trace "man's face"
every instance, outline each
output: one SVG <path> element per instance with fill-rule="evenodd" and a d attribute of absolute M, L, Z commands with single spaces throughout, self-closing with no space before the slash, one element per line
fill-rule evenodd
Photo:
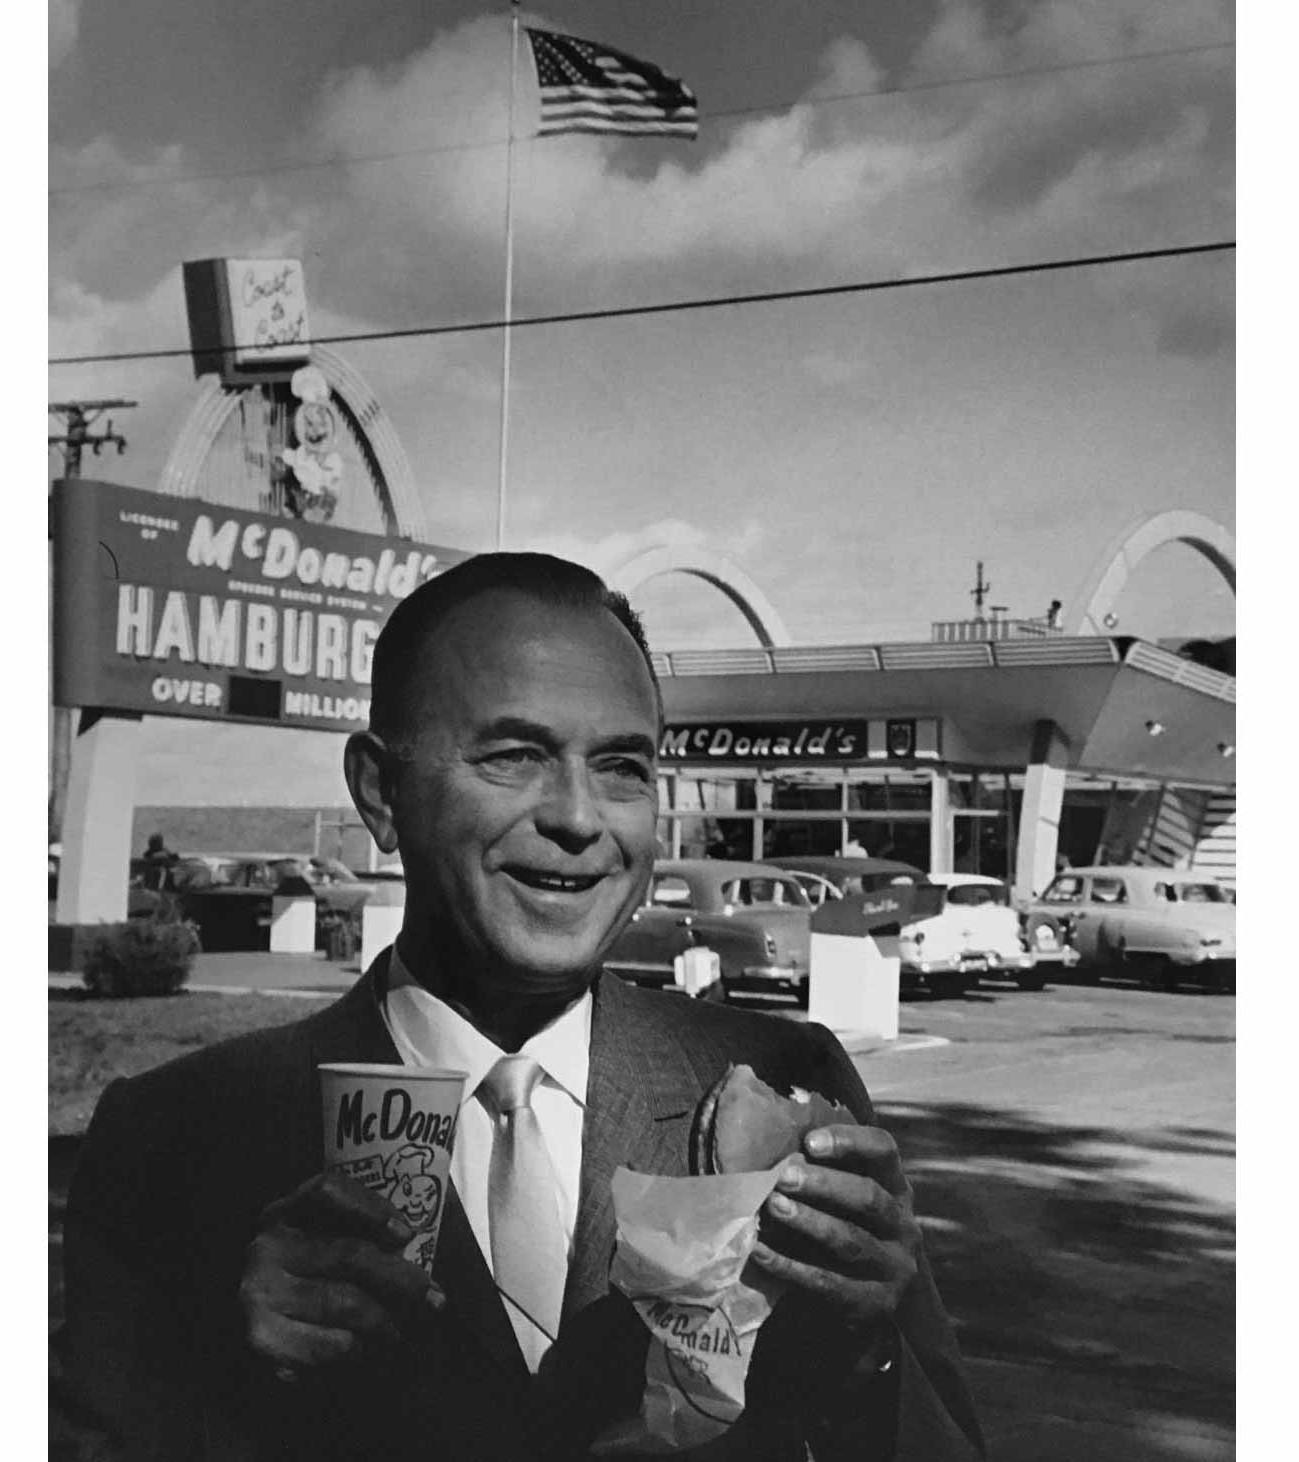
<path fill-rule="evenodd" d="M 407 741 L 393 783 L 394 823 L 408 883 L 408 910 L 425 930 L 438 959 L 466 962 L 459 974 L 503 990 L 534 995 L 580 993 L 597 971 L 602 958 L 642 897 L 656 852 L 658 714 L 651 675 L 627 630 L 608 612 L 555 609 L 514 591 L 492 591 L 462 604 L 423 646 L 413 670 Z"/>

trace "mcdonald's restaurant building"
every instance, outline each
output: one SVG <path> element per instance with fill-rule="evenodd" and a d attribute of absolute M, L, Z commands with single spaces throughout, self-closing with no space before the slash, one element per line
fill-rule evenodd
<path fill-rule="evenodd" d="M 1076 866 L 1099 860 L 1198 867 L 1234 883 L 1234 679 L 1144 641 L 1121 636 L 1059 637 L 972 642 L 681 651 L 655 656 L 665 703 L 660 841 L 672 856 L 770 857 L 781 854 L 858 852 L 899 858 L 935 872 L 968 871 L 1006 878 L 1024 893 L 1043 888 L 1063 859 Z"/>

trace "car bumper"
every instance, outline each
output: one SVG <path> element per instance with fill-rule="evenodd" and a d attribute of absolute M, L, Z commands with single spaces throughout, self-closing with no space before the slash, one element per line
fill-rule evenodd
<path fill-rule="evenodd" d="M 1060 947 L 1036 950 L 1032 956 L 1036 964 L 1045 964 L 1060 965 L 1069 968 L 1077 964 L 1081 958 L 1078 951 L 1070 946 L 1060 946 Z"/>
<path fill-rule="evenodd" d="M 1167 955 L 1171 962 L 1183 968 L 1197 968 L 1213 966 L 1220 970 L 1229 968 L 1233 973 L 1236 960 L 1236 954 L 1234 949 L 1225 950 L 1220 948 L 1203 948 L 1172 951 Z"/>
<path fill-rule="evenodd" d="M 950 991 L 958 985 L 965 990 L 977 983 L 980 974 L 987 970 L 986 958 L 961 958 L 921 960 L 901 960 L 898 980 L 902 989 L 942 987 Z"/>
<path fill-rule="evenodd" d="M 808 968 L 795 965 L 753 965 L 744 967 L 740 975 L 727 981 L 728 988 L 762 998 L 785 999 L 800 999 L 808 991 Z"/>

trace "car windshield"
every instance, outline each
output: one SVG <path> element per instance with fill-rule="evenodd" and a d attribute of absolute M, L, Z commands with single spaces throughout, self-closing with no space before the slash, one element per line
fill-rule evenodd
<path fill-rule="evenodd" d="M 200 865 L 195 869 L 195 876 L 193 881 L 196 886 L 202 886 L 205 882 L 213 886 L 230 886 L 244 881 L 240 874 L 243 866 L 234 860 Z M 202 875 L 202 869 L 206 869 L 208 877 L 205 881 Z"/>
<path fill-rule="evenodd" d="M 747 876 L 729 880 L 721 887 L 725 904 L 744 907 L 791 907 L 806 908 L 810 906 L 807 896 L 795 878 Z"/>
<path fill-rule="evenodd" d="M 1046 902 L 1069 903 L 1078 902 L 1081 898 L 1083 886 L 1082 879 L 1076 876 L 1064 876 L 1056 879 L 1047 889 L 1043 897 Z"/>
<path fill-rule="evenodd" d="M 290 877 L 301 877 L 314 886 L 359 882 L 357 876 L 340 860 L 316 856 L 277 859 L 271 866 L 273 876 L 278 879 Z"/>
<path fill-rule="evenodd" d="M 1004 906 L 1009 904 L 1009 890 L 1005 885 L 995 884 L 961 884 L 948 887 L 946 895 L 946 903 L 950 906 L 975 907 L 987 905 L 999 905 Z"/>
<path fill-rule="evenodd" d="M 1176 886 L 1178 901 L 1186 903 L 1229 903 L 1233 901 L 1227 896 L 1227 891 L 1217 884 L 1198 882 L 1196 883 L 1180 883 Z"/>

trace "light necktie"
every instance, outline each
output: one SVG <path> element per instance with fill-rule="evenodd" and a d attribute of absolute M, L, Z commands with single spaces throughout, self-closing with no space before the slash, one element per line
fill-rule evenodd
<path fill-rule="evenodd" d="M 497 1287 L 510 1303 L 506 1306 L 530 1370 L 535 1371 L 557 1332 L 567 1269 L 567 1247 L 560 1216 L 556 1176 L 541 1128 L 530 1101 L 543 1070 L 532 1057 L 515 1054 L 501 1058 L 482 1081 L 496 1122 L 489 1172 L 488 1207 L 493 1270 Z"/>

